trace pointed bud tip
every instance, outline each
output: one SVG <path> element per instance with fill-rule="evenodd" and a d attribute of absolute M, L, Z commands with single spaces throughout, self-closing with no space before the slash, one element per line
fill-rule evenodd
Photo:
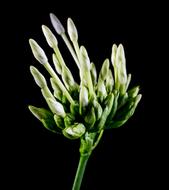
<path fill-rule="evenodd" d="M 52 13 L 48 14 L 50 15 L 50 19 L 53 26 L 57 33 L 60 35 L 63 33 L 65 33 L 65 30 L 59 19 Z"/>

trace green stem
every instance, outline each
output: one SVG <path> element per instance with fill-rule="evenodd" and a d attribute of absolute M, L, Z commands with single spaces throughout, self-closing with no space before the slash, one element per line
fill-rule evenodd
<path fill-rule="evenodd" d="M 87 162 L 89 158 L 90 154 L 84 154 L 86 155 L 81 155 L 80 158 L 78 167 L 75 178 L 72 190 L 80 190 L 80 188 L 84 174 L 86 168 Z"/>

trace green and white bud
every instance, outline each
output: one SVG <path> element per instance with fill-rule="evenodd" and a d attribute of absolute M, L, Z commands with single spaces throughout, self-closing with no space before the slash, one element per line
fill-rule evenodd
<path fill-rule="evenodd" d="M 36 83 L 40 88 L 44 88 L 46 85 L 47 87 L 47 85 L 46 81 L 44 77 L 38 70 L 38 68 L 37 70 L 34 66 L 30 66 L 30 71 L 33 76 Z"/>
<path fill-rule="evenodd" d="M 99 75 L 99 79 L 102 79 L 103 81 L 106 80 L 107 77 L 109 72 L 109 67 L 110 63 L 109 65 L 109 59 L 106 59 L 103 64 Z"/>
<path fill-rule="evenodd" d="M 138 94 L 140 89 L 139 86 L 137 86 L 133 88 L 128 91 L 128 96 L 132 98 L 135 98 Z"/>
<path fill-rule="evenodd" d="M 57 99 L 61 101 L 62 99 L 62 91 L 53 78 L 50 78 L 51 85 L 54 91 L 54 95 Z"/>
<path fill-rule="evenodd" d="M 64 116 L 66 115 L 63 107 L 61 103 L 58 102 L 53 100 L 54 99 L 48 98 L 47 100 L 50 106 L 51 110 L 53 113 L 62 117 L 66 117 Z"/>
<path fill-rule="evenodd" d="M 59 127 L 60 129 L 64 129 L 65 128 L 64 123 L 64 119 L 61 117 L 55 114 L 54 116 L 54 120 L 58 128 Z"/>
<path fill-rule="evenodd" d="M 90 130 L 94 125 L 96 121 L 96 118 L 95 111 L 94 107 L 92 107 L 85 117 L 84 119 L 86 124 L 84 124 L 88 127 L 89 127 Z"/>
<path fill-rule="evenodd" d="M 130 74 L 128 74 L 126 86 L 126 91 L 127 91 L 130 84 L 132 75 Z"/>
<path fill-rule="evenodd" d="M 103 110 L 101 106 L 96 99 L 95 101 L 94 99 L 93 104 L 95 110 L 96 120 L 99 120 L 101 118 L 103 111 Z"/>
<path fill-rule="evenodd" d="M 77 41 L 78 41 L 78 33 L 75 25 L 72 19 L 70 18 L 68 18 L 67 23 L 67 27 L 69 36 L 72 42 Z"/>
<path fill-rule="evenodd" d="M 106 80 L 106 87 L 107 93 L 108 93 L 112 92 L 114 84 L 114 81 L 112 72 L 109 68 L 109 70 Z"/>
<path fill-rule="evenodd" d="M 36 41 L 32 39 L 29 39 L 29 43 L 33 54 L 36 59 L 42 64 L 46 64 L 48 61 L 47 57 L 46 57 L 45 53 L 42 48 L 38 45 Z"/>
<path fill-rule="evenodd" d="M 57 33 L 60 35 L 66 32 L 65 31 L 65 30 L 59 19 L 52 13 L 50 13 L 50 19 L 53 26 Z"/>
<path fill-rule="evenodd" d="M 90 67 L 90 71 L 93 84 L 94 87 L 97 83 L 97 73 L 96 68 L 94 63 L 91 63 Z"/>
<path fill-rule="evenodd" d="M 116 44 L 113 44 L 112 49 L 111 61 L 114 67 L 116 64 L 116 62 L 115 64 L 116 60 L 117 46 Z"/>
<path fill-rule="evenodd" d="M 79 109 L 81 109 L 79 111 L 81 115 L 82 115 L 86 108 L 89 102 L 88 95 L 88 90 L 85 86 L 81 85 L 80 90 L 79 101 L 80 105 Z"/>
<path fill-rule="evenodd" d="M 82 71 L 85 72 L 89 72 L 90 70 L 90 60 L 87 52 L 84 46 L 81 46 L 80 49 L 80 53 L 81 63 Z"/>
<path fill-rule="evenodd" d="M 116 64 L 118 76 L 118 81 L 120 85 L 126 85 L 127 81 L 127 75 L 126 66 L 126 62 L 124 50 L 123 46 L 120 44 L 117 50 L 116 59 Z"/>
<path fill-rule="evenodd" d="M 54 49 L 57 48 L 58 42 L 56 38 L 49 28 L 47 26 L 43 25 L 42 26 L 42 30 L 46 39 L 47 42 L 50 47 Z"/>
<path fill-rule="evenodd" d="M 68 138 L 73 140 L 76 139 L 80 138 L 85 133 L 86 129 L 84 125 L 80 123 L 77 123 L 71 126 L 67 127 L 62 131 L 64 136 Z"/>
<path fill-rule="evenodd" d="M 101 102 L 106 98 L 107 94 L 106 87 L 103 80 L 101 78 L 98 83 L 97 90 L 97 95 Z"/>
<path fill-rule="evenodd" d="M 70 71 L 66 66 L 63 66 L 62 69 L 62 79 L 65 85 L 68 90 L 73 89 L 71 88 L 75 87 L 75 82 L 71 72 Z"/>
<path fill-rule="evenodd" d="M 61 75 L 62 73 L 62 66 L 58 60 L 55 54 L 53 54 L 52 57 L 55 69 L 57 72 L 57 73 Z"/>

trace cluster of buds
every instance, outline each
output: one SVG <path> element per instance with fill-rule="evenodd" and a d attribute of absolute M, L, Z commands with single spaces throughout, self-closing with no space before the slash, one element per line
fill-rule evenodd
<path fill-rule="evenodd" d="M 33 106 L 29 106 L 30 111 L 43 123 L 44 127 L 53 132 L 61 134 L 70 139 L 76 139 L 80 138 L 82 143 L 80 149 L 81 152 L 85 153 L 86 149 L 94 148 L 99 140 L 101 135 L 105 129 L 109 129 L 121 127 L 133 114 L 141 98 L 141 94 L 139 94 L 139 87 L 137 86 L 128 90 L 131 79 L 131 74 L 127 74 L 126 67 L 126 60 L 123 46 L 121 44 L 118 46 L 114 44 L 112 50 L 111 61 L 107 58 L 104 62 L 99 73 L 98 74 L 94 63 L 90 61 L 86 48 L 83 46 L 79 46 L 78 39 L 78 33 L 75 25 L 72 19 L 68 18 L 67 25 L 68 37 L 63 26 L 56 16 L 54 14 L 50 14 L 50 18 L 53 26 L 57 33 L 62 37 L 70 52 L 79 70 L 80 84 L 75 81 L 70 69 L 66 65 L 58 46 L 58 42 L 55 36 L 47 26 L 42 25 L 42 30 L 48 44 L 52 48 L 54 52 L 52 56 L 53 61 L 53 65 L 51 66 L 45 53 L 41 47 L 32 39 L 29 40 L 30 45 L 34 56 L 45 68 L 49 73 L 51 77 L 50 80 L 52 90 L 49 89 L 47 82 L 43 75 L 33 66 L 29 67 L 36 83 L 40 88 L 42 94 L 48 105 L 49 109 L 39 108 Z M 113 74 L 111 67 L 113 68 Z"/>

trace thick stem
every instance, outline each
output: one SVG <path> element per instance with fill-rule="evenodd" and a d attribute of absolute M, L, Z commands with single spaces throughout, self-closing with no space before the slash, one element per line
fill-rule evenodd
<path fill-rule="evenodd" d="M 84 154 L 86 155 L 81 155 L 80 158 L 78 167 L 75 178 L 72 190 L 80 190 L 80 188 L 84 174 L 86 168 L 87 162 L 89 158 L 90 154 Z"/>

